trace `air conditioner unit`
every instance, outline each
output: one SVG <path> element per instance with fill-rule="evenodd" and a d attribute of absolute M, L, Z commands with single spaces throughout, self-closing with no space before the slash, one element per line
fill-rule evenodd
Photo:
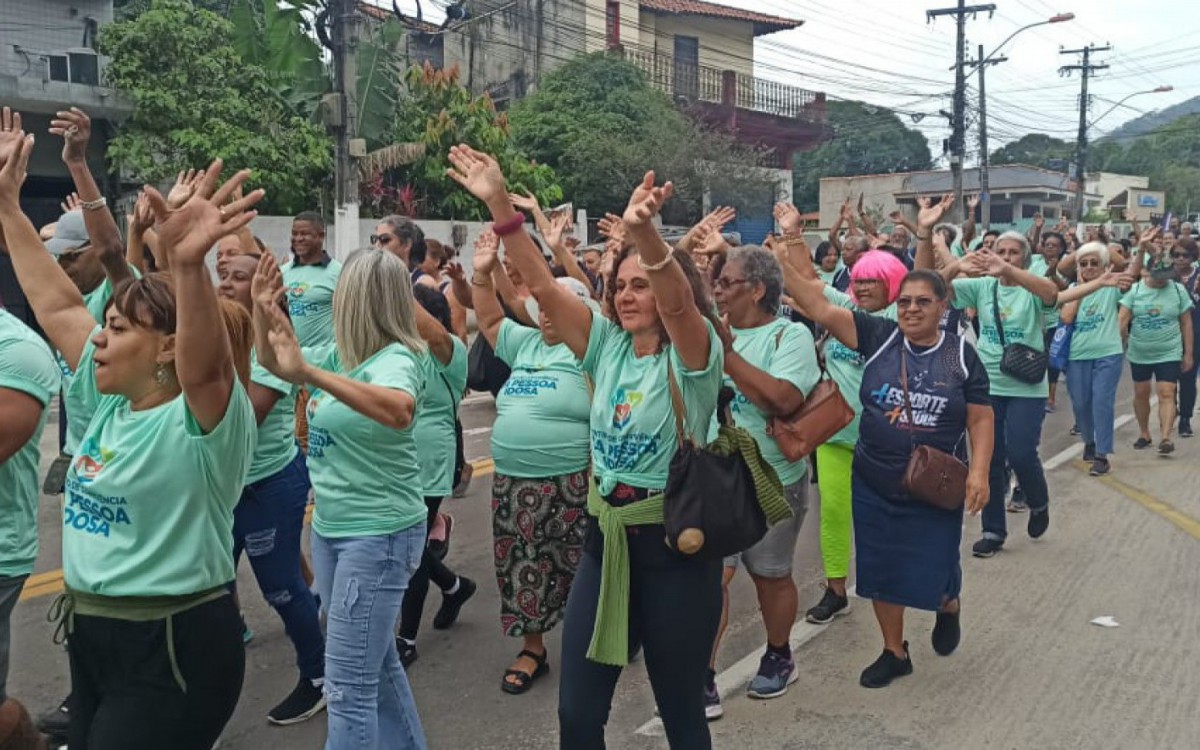
<path fill-rule="evenodd" d="M 69 79 L 71 83 L 76 83 L 85 85 L 96 86 L 100 85 L 99 62 L 97 52 L 90 48 L 73 48 L 66 51 L 69 64 Z"/>

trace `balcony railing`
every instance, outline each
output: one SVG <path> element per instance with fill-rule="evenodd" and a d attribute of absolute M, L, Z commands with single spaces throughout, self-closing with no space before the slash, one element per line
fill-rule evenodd
<path fill-rule="evenodd" d="M 642 69 L 647 75 L 651 85 L 675 97 L 697 102 L 734 107 L 787 118 L 807 117 L 806 108 L 818 98 L 815 92 L 781 83 L 735 72 L 681 61 L 671 56 L 626 47 L 623 52 L 626 59 Z"/>

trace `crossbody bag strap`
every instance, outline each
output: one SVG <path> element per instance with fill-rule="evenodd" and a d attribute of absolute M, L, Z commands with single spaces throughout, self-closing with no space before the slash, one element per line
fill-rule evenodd
<path fill-rule="evenodd" d="M 686 408 L 680 387 L 676 381 L 670 357 L 671 352 L 666 350 L 668 378 L 675 423 L 677 442 L 681 448 L 685 443 L 691 442 L 686 437 L 684 423 L 684 415 L 686 415 Z"/>
<path fill-rule="evenodd" d="M 901 358 L 901 371 L 900 376 L 907 422 L 908 431 L 910 436 L 910 450 L 915 440 L 914 435 L 914 422 L 908 385 L 907 366 L 907 354 L 905 341 L 901 333 L 899 343 Z"/>
<path fill-rule="evenodd" d="M 998 304 L 998 291 L 1000 284 L 998 280 L 993 288 L 993 308 L 994 322 L 1000 341 L 1002 349 L 1007 346 L 1000 311 Z"/>

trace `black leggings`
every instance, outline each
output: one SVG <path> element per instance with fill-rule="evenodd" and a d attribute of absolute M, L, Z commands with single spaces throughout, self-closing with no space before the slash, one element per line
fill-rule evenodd
<path fill-rule="evenodd" d="M 399 636 L 410 641 L 415 641 L 418 633 L 430 582 L 431 581 L 444 591 L 454 585 L 458 577 L 439 560 L 426 548 L 423 553 L 420 565 L 410 580 L 402 602 Z M 428 510 L 426 540 L 433 525 L 442 501 L 440 497 L 426 497 L 425 501 Z"/>
<path fill-rule="evenodd" d="M 465 444 L 462 425 L 461 421 L 456 419 L 455 424 L 456 452 L 455 460 L 454 481 L 455 488 L 462 480 L 462 474 L 466 463 L 465 454 Z"/>
<path fill-rule="evenodd" d="M 722 560 L 687 560 L 664 545 L 662 526 L 637 527 L 630 535 L 630 567 L 629 650 L 642 645 L 646 667 L 670 747 L 679 750 L 710 750 L 711 740 L 705 715 L 704 696 L 706 675 L 722 607 Z M 559 695 L 560 749 L 567 750 L 602 750 L 605 746 L 604 731 L 621 668 L 592 662 L 586 656 L 595 624 L 601 577 L 601 532 L 590 524 L 585 549 L 569 595 L 563 630 Z"/>
<path fill-rule="evenodd" d="M 119 750 L 149 748 L 169 748 L 181 750 L 210 750 L 233 713 L 242 689 L 245 661 L 241 620 L 231 595 L 188 609 L 167 619 L 139 622 L 75 614 L 74 629 L 67 640 L 72 690 L 69 702 L 69 747 L 73 750 Z M 173 636 L 174 659 L 168 648 L 168 636 Z"/>

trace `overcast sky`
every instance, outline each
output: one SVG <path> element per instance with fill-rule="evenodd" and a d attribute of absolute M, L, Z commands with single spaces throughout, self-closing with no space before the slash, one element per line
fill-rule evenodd
<path fill-rule="evenodd" d="M 1111 65 L 1089 82 L 1093 103 L 1089 120 L 1101 119 L 1089 132 L 1092 139 L 1141 114 L 1200 95 L 1200 6 L 1195 0 L 1150 0 L 1146 2 L 1119 2 L 1115 0 L 997 0 L 994 17 L 984 13 L 967 21 L 968 58 L 973 58 L 982 43 L 987 56 L 1016 29 L 1060 13 L 1075 12 L 1073 21 L 1029 29 L 1007 43 L 1001 53 L 1010 60 L 987 69 L 989 150 L 1033 131 L 1073 141 L 1078 127 L 1079 74 L 1061 78 L 1059 66 L 1078 64 L 1078 55 L 1060 55 L 1058 49 L 1111 44 L 1112 51 L 1096 54 L 1092 61 Z M 903 113 L 905 120 L 928 136 L 935 159 L 942 155 L 942 142 L 949 134 L 948 121 L 937 112 L 951 109 L 955 34 L 953 15 L 926 24 L 926 9 L 954 6 L 954 0 L 719 0 L 725 4 L 805 21 L 801 28 L 759 37 L 755 50 L 756 75 L 820 91 L 833 98 L 861 100 Z M 1165 85 L 1175 86 L 1173 92 L 1139 95 L 1105 116 L 1106 110 L 1127 95 Z M 969 122 L 973 124 L 977 98 L 977 77 L 969 76 Z M 976 128 L 970 124 L 967 138 L 968 162 L 977 156 Z M 441 20 L 441 10 L 424 2 L 427 18 Z M 400 8 L 415 8 L 413 0 L 400 0 Z M 918 124 L 912 116 L 926 115 Z"/>

